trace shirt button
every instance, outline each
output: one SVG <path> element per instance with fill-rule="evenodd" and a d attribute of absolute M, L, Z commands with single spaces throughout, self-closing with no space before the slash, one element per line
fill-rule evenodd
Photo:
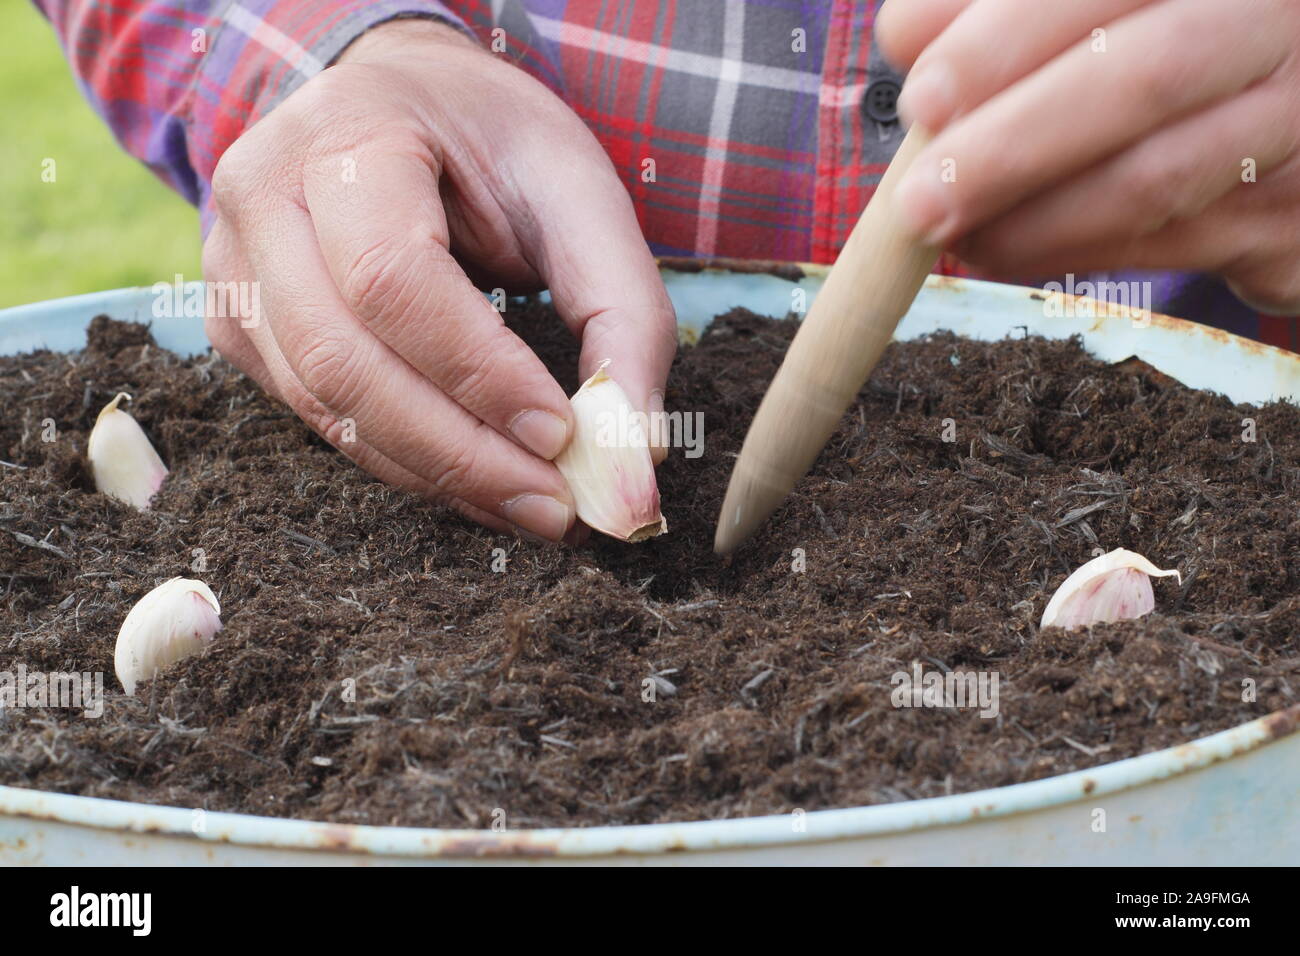
<path fill-rule="evenodd" d="M 867 87 L 862 102 L 862 109 L 866 116 L 879 123 L 891 123 L 898 120 L 897 101 L 901 86 L 893 80 L 882 79 L 871 82 Z"/>

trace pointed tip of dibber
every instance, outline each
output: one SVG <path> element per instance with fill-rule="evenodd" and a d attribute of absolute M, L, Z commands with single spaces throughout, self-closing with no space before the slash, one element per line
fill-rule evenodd
<path fill-rule="evenodd" d="M 753 521 L 754 509 L 745 507 L 741 502 L 743 496 L 736 494 L 736 483 L 734 479 L 728 489 L 719 517 L 714 540 L 714 553 L 720 556 L 725 556 L 730 554 L 753 534 L 761 520 Z"/>
<path fill-rule="evenodd" d="M 756 533 L 781 506 L 801 478 L 806 475 L 839 422 L 848 399 L 838 394 L 829 395 L 809 376 L 793 371 L 783 363 L 756 413 L 731 473 L 715 533 L 714 550 L 718 555 L 728 555 Z"/>
<path fill-rule="evenodd" d="M 714 546 L 714 553 L 720 557 L 726 557 L 730 555 L 753 534 L 752 529 L 742 534 L 734 534 L 720 527 L 715 535 Z"/>
<path fill-rule="evenodd" d="M 731 528 L 739 523 L 740 518 L 739 509 L 731 508 L 724 504 L 715 533 L 714 544 L 714 553 L 720 556 L 729 555 L 749 534 L 735 534 Z"/>
<path fill-rule="evenodd" d="M 767 480 L 761 480 L 751 462 L 741 459 L 733 473 L 720 512 L 714 542 L 714 553 L 723 556 L 730 554 L 753 535 L 780 506 L 797 480 L 798 475 L 780 475 L 768 474 Z"/>

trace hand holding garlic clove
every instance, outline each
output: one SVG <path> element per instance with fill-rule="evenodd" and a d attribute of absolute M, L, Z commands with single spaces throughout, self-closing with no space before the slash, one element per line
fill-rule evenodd
<path fill-rule="evenodd" d="M 568 484 L 575 501 L 577 517 L 596 530 L 631 544 L 665 533 L 668 526 L 661 513 L 659 494 L 647 435 L 637 424 L 638 416 L 621 386 L 604 371 L 609 361 L 604 362 L 571 399 L 576 428 L 569 445 L 553 460 Z"/>

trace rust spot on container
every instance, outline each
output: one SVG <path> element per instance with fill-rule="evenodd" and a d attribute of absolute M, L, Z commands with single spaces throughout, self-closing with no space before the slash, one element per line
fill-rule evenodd
<path fill-rule="evenodd" d="M 1186 320 L 1157 313 L 1150 313 L 1151 325 L 1186 333 L 1190 327 L 1219 346 L 1232 346 L 1250 354 L 1275 357 L 1292 354 L 1285 350 L 1215 328 Z"/>
<path fill-rule="evenodd" d="M 1086 794 L 1091 794 L 1096 788 L 1096 781 L 1091 778 L 1086 778 L 1083 784 L 1083 792 Z"/>
<path fill-rule="evenodd" d="M 557 855 L 557 849 L 552 845 L 537 842 L 521 834 L 520 836 L 503 838 L 490 836 L 478 837 L 465 837 L 449 841 L 440 845 L 437 855 L 443 857 L 466 858 L 498 858 L 521 857 L 531 858 L 552 857 Z"/>
<path fill-rule="evenodd" d="M 1135 313 L 1151 327 L 1156 327 L 1208 340 L 1213 347 L 1229 347 L 1248 354 L 1276 360 L 1293 354 L 1284 349 L 1230 333 L 1220 329 L 1172 316 L 1128 308 L 1122 305 L 1111 304 L 1086 297 L 1061 292 L 1050 294 L 1061 302 L 1069 314 L 1082 318 L 1093 317 L 1092 331 L 1099 330 L 1108 318 L 1133 318 Z M 1048 297 L 1045 293 L 1031 292 L 1029 298 L 1044 302 Z"/>
<path fill-rule="evenodd" d="M 1300 725 L 1300 704 L 1272 713 L 1263 719 L 1263 726 L 1270 740 L 1277 740 L 1296 732 Z"/>
<path fill-rule="evenodd" d="M 352 829 L 346 826 L 330 825 L 323 825 L 317 829 L 320 839 L 318 849 L 335 850 L 353 852 L 359 849 L 353 845 Z"/>

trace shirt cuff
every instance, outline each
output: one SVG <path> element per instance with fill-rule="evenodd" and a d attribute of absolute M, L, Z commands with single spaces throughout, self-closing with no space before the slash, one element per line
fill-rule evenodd
<path fill-rule="evenodd" d="M 196 80 L 190 110 L 191 163 L 199 178 L 201 223 L 205 237 L 215 218 L 211 202 L 211 176 L 222 153 L 248 128 L 313 76 L 327 67 L 360 35 L 379 24 L 404 17 L 440 20 L 475 37 L 463 20 L 439 0 L 234 0 L 223 10 Z"/>

